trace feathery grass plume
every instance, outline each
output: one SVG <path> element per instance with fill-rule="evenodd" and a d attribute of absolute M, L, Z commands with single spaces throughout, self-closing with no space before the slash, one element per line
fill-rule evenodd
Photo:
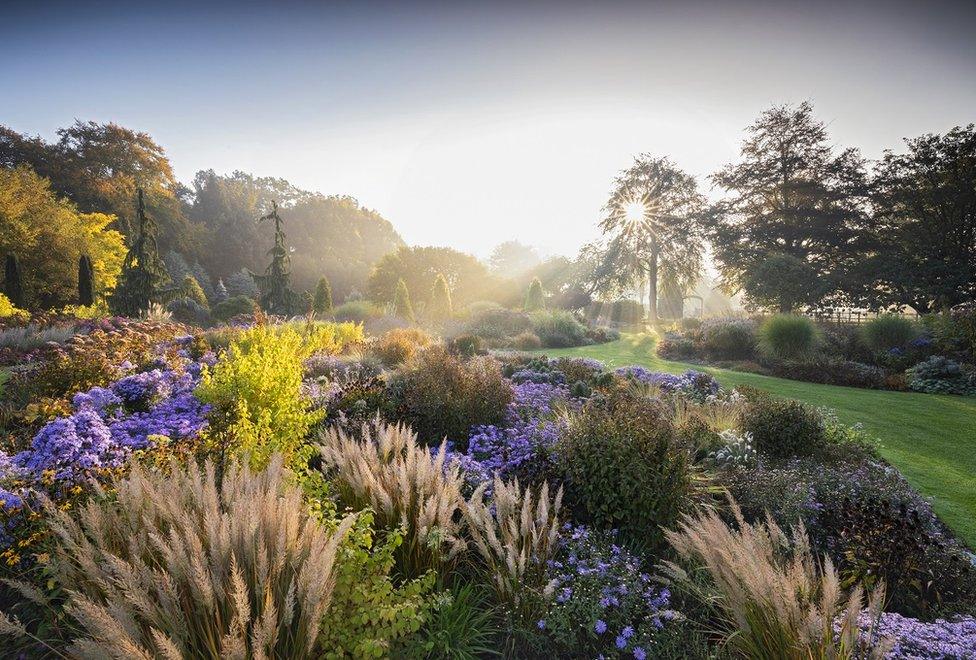
<path fill-rule="evenodd" d="M 373 508 L 377 527 L 390 529 L 400 527 L 404 529 L 404 542 L 398 550 L 398 564 L 405 577 L 416 577 L 431 569 L 445 569 L 465 546 L 459 524 L 463 482 L 458 465 L 445 468 L 446 440 L 435 453 L 417 443 L 416 435 L 405 424 L 390 425 L 378 421 L 364 426 L 361 441 L 337 428 L 330 428 L 323 433 L 321 449 L 324 471 L 334 477 L 340 502 L 355 509 Z"/>
<path fill-rule="evenodd" d="M 728 526 L 714 509 L 695 516 L 686 515 L 676 531 L 666 531 L 666 536 L 681 560 L 706 574 L 705 585 L 674 562 L 663 562 L 664 573 L 678 586 L 685 589 L 712 613 L 729 651 L 736 657 L 777 660 L 881 658 L 888 649 L 887 641 L 875 639 L 871 630 L 865 636 L 857 624 L 865 601 L 860 586 L 845 596 L 837 573 L 828 557 L 819 562 L 812 552 L 802 523 L 793 529 L 791 539 L 768 515 L 766 523 L 747 524 L 736 502 L 730 499 L 736 527 Z M 883 585 L 868 593 L 867 606 L 870 620 L 877 622 L 885 594 Z"/>
<path fill-rule="evenodd" d="M 548 482 L 544 482 L 535 499 L 529 486 L 522 490 L 517 480 L 507 484 L 495 476 L 491 500 L 486 500 L 484 495 L 487 484 L 481 484 L 464 507 L 464 517 L 475 547 L 488 568 L 491 576 L 491 583 L 499 602 L 507 606 L 518 621 L 533 621 L 540 614 L 554 587 L 546 578 L 547 562 L 556 551 L 559 534 L 559 514 L 562 502 L 562 487 L 557 493 L 554 500 L 550 499 Z"/>
<path fill-rule="evenodd" d="M 66 610 L 84 633 L 66 650 L 73 656 L 85 658 L 185 658 L 250 657 L 298 658 L 312 656 L 332 594 L 337 547 L 355 521 L 352 516 L 343 519 L 331 533 L 309 514 L 299 489 L 286 483 L 280 455 L 260 474 L 232 465 L 217 487 L 214 465 L 174 467 L 169 474 L 147 472 L 136 465 L 126 479 L 116 482 L 114 499 L 102 492 L 75 512 L 48 506 L 58 544 L 51 561 L 55 578 L 68 595 Z"/>

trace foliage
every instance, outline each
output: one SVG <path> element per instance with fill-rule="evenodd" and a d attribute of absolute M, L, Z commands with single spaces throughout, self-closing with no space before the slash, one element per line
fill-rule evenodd
<path fill-rule="evenodd" d="M 432 344 L 434 339 L 428 334 L 419 328 L 403 328 L 388 331 L 369 345 L 369 353 L 376 356 L 383 364 L 389 367 L 395 367 L 411 359 L 418 351 Z"/>
<path fill-rule="evenodd" d="M 674 442 L 674 429 L 660 407 L 633 394 L 619 391 L 605 400 L 592 399 L 584 406 L 580 414 L 571 417 L 568 430 L 559 440 L 556 451 L 558 468 L 563 477 L 568 507 L 574 512 L 575 519 L 603 529 L 619 529 L 624 540 L 644 544 L 651 550 L 659 548 L 662 540 L 660 527 L 673 525 L 690 502 L 692 483 L 687 453 Z"/>
<path fill-rule="evenodd" d="M 919 336 L 920 331 L 916 323 L 910 319 L 894 314 L 884 314 L 865 322 L 861 329 L 862 338 L 865 344 L 874 351 L 882 352 L 904 347 L 912 340 Z"/>
<path fill-rule="evenodd" d="M 743 469 L 754 468 L 759 464 L 759 456 L 753 445 L 751 434 L 747 432 L 739 433 L 731 429 L 725 429 L 718 434 L 723 445 L 706 456 L 705 463 L 714 468 L 723 469 L 739 468 Z"/>
<path fill-rule="evenodd" d="M 742 412 L 740 424 L 742 432 L 751 434 L 756 448 L 761 454 L 776 458 L 786 458 L 794 456 L 814 454 L 824 448 L 825 442 L 825 426 L 821 415 L 816 411 L 797 401 L 780 399 L 768 396 L 759 396 L 750 401 Z"/>
<path fill-rule="evenodd" d="M 383 309 L 368 301 L 364 300 L 354 300 L 345 302 L 334 309 L 334 316 L 338 321 L 342 321 L 360 323 L 364 323 L 382 316 L 384 312 Z"/>
<path fill-rule="evenodd" d="M 204 307 L 190 297 L 182 297 L 171 301 L 165 308 L 172 316 L 173 320 L 182 323 L 200 326 L 208 324 L 210 320 L 210 312 L 209 307 Z"/>
<path fill-rule="evenodd" d="M 524 306 L 524 310 L 528 312 L 533 312 L 541 310 L 545 308 L 545 303 L 544 294 L 541 282 L 538 278 L 534 278 L 530 284 L 526 296 Z"/>
<path fill-rule="evenodd" d="M 909 386 L 912 390 L 930 393 L 945 394 L 976 395 L 976 371 L 971 368 L 967 369 L 958 363 L 948 358 L 941 356 L 932 356 L 927 360 L 916 365 L 906 371 Z"/>
<path fill-rule="evenodd" d="M 364 426 L 361 440 L 331 427 L 321 436 L 321 453 L 324 473 L 334 481 L 340 502 L 357 510 L 370 507 L 375 513 L 377 527 L 388 530 L 402 529 L 404 542 L 395 552 L 399 573 L 411 578 L 423 576 L 429 570 L 447 570 L 465 547 L 458 518 L 463 499 L 461 493 L 462 482 L 457 466 L 445 466 L 446 444 L 442 443 L 438 452 L 431 452 L 417 441 L 417 436 L 405 426 L 378 423 L 372 428 Z"/>
<path fill-rule="evenodd" d="M 454 442 L 461 451 L 465 450 L 469 430 L 475 426 L 500 422 L 512 397 L 511 387 L 503 379 L 497 362 L 488 357 L 478 356 L 464 362 L 451 355 L 442 347 L 432 346 L 420 352 L 404 366 L 392 383 L 391 390 L 396 406 L 396 417 L 408 424 L 418 433 L 422 442 L 435 445 L 446 438 Z"/>
<path fill-rule="evenodd" d="M 115 313 L 122 315 L 135 316 L 148 310 L 151 304 L 159 302 L 163 286 L 167 283 L 168 277 L 158 252 L 156 223 L 145 213 L 143 189 L 139 188 L 138 193 L 138 204 L 137 211 L 138 225 L 123 262 L 118 285 L 111 295 L 110 305 Z"/>
<path fill-rule="evenodd" d="M 510 240 L 501 243 L 494 248 L 488 260 L 491 271 L 495 274 L 508 277 L 516 277 L 539 265 L 541 261 L 537 252 L 534 248 L 523 244 L 516 240 Z"/>
<path fill-rule="evenodd" d="M 572 313 L 562 310 L 541 310 L 531 314 L 532 331 L 541 341 L 545 347 L 557 348 L 577 346 L 587 343 L 586 328 L 576 318 Z"/>
<path fill-rule="evenodd" d="M 543 347 L 541 338 L 533 332 L 526 331 L 520 333 L 513 338 L 512 345 L 518 350 L 528 351 L 537 350 Z"/>
<path fill-rule="evenodd" d="M 333 310 L 332 290 L 329 281 L 326 277 L 321 277 L 318 281 L 316 287 L 312 304 L 312 310 L 317 316 L 330 315 Z"/>
<path fill-rule="evenodd" d="M 26 321 L 30 319 L 30 314 L 24 310 L 20 309 L 11 303 L 10 299 L 2 293 L 0 293 L 0 319 L 9 320 L 21 320 Z"/>
<path fill-rule="evenodd" d="M 369 658 L 390 656 L 393 649 L 410 640 L 427 619 L 432 605 L 429 594 L 435 576 L 431 573 L 423 577 L 398 584 L 390 577 L 395 565 L 394 555 L 404 539 L 398 530 L 378 537 L 372 528 L 373 514 L 367 510 L 356 516 L 356 522 L 338 549 L 335 584 L 319 643 L 322 658 Z"/>
<path fill-rule="evenodd" d="M 722 359 L 744 359 L 752 355 L 756 342 L 754 324 L 742 319 L 716 319 L 706 323 L 703 330 L 703 344 L 705 349 L 711 356 Z"/>
<path fill-rule="evenodd" d="M 55 581 L 67 593 L 66 611 L 82 631 L 67 649 L 73 656 L 93 658 L 135 656 L 203 657 L 261 655 L 268 657 L 303 657 L 314 653 L 333 591 L 337 547 L 355 520 L 348 516 L 331 534 L 310 518 L 299 490 L 286 484 L 280 459 L 273 460 L 266 471 L 258 474 L 231 466 L 218 485 L 214 466 L 208 463 L 202 470 L 194 465 L 153 473 L 134 466 L 128 478 L 114 485 L 115 497 L 100 496 L 83 505 L 78 515 L 49 508 L 59 543 L 52 557 L 51 571 Z"/>
<path fill-rule="evenodd" d="M 764 354 L 781 359 L 797 358 L 810 354 L 818 344 L 819 339 L 816 327 L 810 319 L 803 316 L 787 314 L 781 314 L 766 319 L 760 327 L 758 334 L 760 348 Z"/>
<path fill-rule="evenodd" d="M 394 303 L 399 280 L 403 280 L 408 290 L 412 292 L 425 292 L 431 290 L 437 275 L 443 275 L 447 282 L 454 305 L 463 305 L 475 300 L 484 299 L 493 286 L 493 279 L 483 264 L 474 257 L 446 247 L 404 247 L 379 259 L 369 277 L 366 288 L 367 298 L 381 304 Z"/>
<path fill-rule="evenodd" d="M 393 304 L 394 313 L 397 317 L 410 322 L 415 321 L 415 316 L 408 289 L 405 282 L 402 278 L 397 281 Z"/>
<path fill-rule="evenodd" d="M 670 631 L 663 630 L 669 622 L 681 616 L 669 608 L 670 592 L 658 585 L 649 574 L 642 570 L 640 557 L 617 545 L 613 533 L 603 533 L 567 524 L 564 528 L 558 552 L 549 565 L 550 574 L 555 576 L 555 597 L 546 614 L 538 623 L 552 645 L 551 651 L 559 657 L 570 657 L 584 654 L 588 657 L 614 657 L 653 658 L 672 657 L 678 649 L 669 648 Z"/>
<path fill-rule="evenodd" d="M 82 254 L 90 255 L 98 286 L 97 293 L 103 295 L 115 287 L 125 252 L 123 237 L 119 232 L 107 228 L 116 218 L 100 213 L 80 213 L 73 204 L 55 195 L 48 182 L 25 166 L 12 169 L 0 168 L 0 255 L 7 255 L 7 270 L 12 255 L 16 253 L 22 282 L 23 300 L 17 301 L 8 290 L 13 283 L 8 274 L 5 292 L 20 308 L 57 307 L 74 302 L 78 284 L 76 267 Z"/>
<path fill-rule="evenodd" d="M 805 102 L 797 106 L 777 106 L 763 112 L 747 130 L 748 135 L 742 145 L 740 161 L 726 166 L 712 177 L 712 181 L 730 195 L 711 207 L 708 221 L 710 238 L 723 283 L 731 291 L 740 289 L 748 280 L 747 274 L 774 255 L 787 255 L 802 263 L 820 285 L 803 303 L 816 306 L 825 295 L 844 285 L 845 276 L 859 257 L 855 236 L 864 223 L 867 183 L 862 159 L 855 149 L 835 153 L 830 144 L 825 125 L 814 118 L 812 104 Z M 763 283 L 766 288 L 777 287 L 775 298 L 782 303 L 792 303 L 791 297 L 796 291 L 799 268 L 791 261 L 788 281 Z M 777 270 L 786 264 L 778 261 Z"/>
<path fill-rule="evenodd" d="M 779 253 L 772 253 L 757 263 L 750 265 L 743 275 L 743 289 L 747 299 L 754 306 L 774 309 L 783 314 L 788 314 L 800 307 L 815 304 L 821 299 L 823 292 L 817 289 L 817 272 L 804 261 L 792 255 Z"/>
<path fill-rule="evenodd" d="M 253 298 L 245 296 L 234 296 L 216 304 L 212 309 L 212 314 L 215 319 L 222 321 L 227 321 L 237 316 L 246 315 L 252 315 L 259 310 L 258 305 Z"/>
<path fill-rule="evenodd" d="M 197 280 L 192 275 L 188 274 L 184 278 L 182 283 L 181 292 L 184 297 L 191 300 L 203 309 L 209 309 L 210 305 L 204 292 Z"/>
<path fill-rule="evenodd" d="M 488 340 L 500 340 L 517 335 L 531 329 L 532 325 L 531 317 L 523 312 L 494 307 L 472 313 L 472 317 L 465 326 L 464 331 L 470 334 L 476 335 Z"/>
<path fill-rule="evenodd" d="M 23 282 L 23 278 L 19 262 L 15 253 L 8 253 L 5 259 L 4 278 L 4 293 L 6 298 L 16 307 L 24 307 L 26 299 Z"/>
<path fill-rule="evenodd" d="M 422 630 L 411 640 L 405 655 L 411 658 L 453 658 L 459 660 L 472 660 L 499 655 L 494 641 L 499 632 L 494 623 L 493 605 L 481 588 L 469 583 L 463 583 L 437 596 L 431 612 Z"/>
<path fill-rule="evenodd" d="M 447 280 L 442 273 L 438 273 L 433 286 L 430 305 L 427 310 L 428 315 L 435 320 L 443 320 L 452 317 L 452 303 L 450 291 Z"/>
<path fill-rule="evenodd" d="M 547 576 L 548 562 L 556 552 L 560 529 L 559 517 L 563 495 L 562 488 L 550 499 L 548 483 L 544 483 L 534 495 L 531 486 L 521 487 L 517 479 L 507 484 L 495 476 L 490 500 L 486 500 L 484 493 L 489 484 L 482 484 L 463 506 L 463 514 L 474 547 L 487 570 L 496 601 L 502 605 L 514 622 L 531 622 L 545 611 L 546 602 L 551 596 L 552 585 Z"/>
<path fill-rule="evenodd" d="M 267 254 L 271 259 L 262 276 L 253 276 L 261 292 L 260 302 L 263 310 L 271 314 L 290 315 L 298 311 L 298 306 L 297 294 L 289 288 L 290 282 L 290 261 L 289 252 L 285 245 L 285 235 L 282 227 L 283 221 L 278 212 L 277 202 L 273 201 L 271 212 L 259 218 L 259 222 L 274 221 L 274 246 L 268 250 Z"/>
<path fill-rule="evenodd" d="M 229 276 L 226 283 L 227 293 L 232 297 L 247 297 L 255 300 L 259 297 L 260 292 L 250 272 L 246 270 L 242 270 L 234 273 Z"/>
<path fill-rule="evenodd" d="M 869 650 L 859 635 L 864 591 L 857 587 L 845 598 L 838 575 L 829 559 L 820 562 L 813 556 L 803 525 L 796 527 L 790 539 L 772 520 L 754 524 L 746 523 L 733 500 L 732 507 L 736 527 L 728 526 L 714 510 L 682 520 L 676 531 L 667 531 L 666 536 L 682 561 L 708 576 L 708 583 L 701 587 L 686 569 L 672 562 L 665 562 L 666 575 L 715 614 L 726 649 L 736 656 L 753 658 L 805 660 L 812 657 L 847 659 L 884 656 L 887 646 L 881 642 Z M 883 586 L 868 592 L 868 616 L 876 620 L 880 613 L 884 598 Z"/>

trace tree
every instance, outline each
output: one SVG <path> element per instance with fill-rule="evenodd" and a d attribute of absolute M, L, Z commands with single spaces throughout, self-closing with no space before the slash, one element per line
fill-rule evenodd
<path fill-rule="evenodd" d="M 907 141 L 908 151 L 903 154 L 886 153 L 876 167 L 873 193 L 874 223 L 871 229 L 873 251 L 860 267 L 864 286 L 858 299 L 861 303 L 873 308 L 910 306 L 920 313 L 948 309 L 956 304 L 976 298 L 976 126 L 971 124 L 965 128 L 956 127 L 944 135 L 926 135 Z"/>
<path fill-rule="evenodd" d="M 80 213 L 73 203 L 56 195 L 51 189 L 49 182 L 24 165 L 11 169 L 0 168 L 0 255 L 16 254 L 19 263 L 26 308 L 55 308 L 76 302 L 78 293 L 78 264 L 82 254 L 89 255 L 96 282 L 95 297 L 104 296 L 115 287 L 126 251 L 123 235 L 108 228 L 114 221 L 114 216 L 98 213 Z"/>
<path fill-rule="evenodd" d="M 524 305 L 525 311 L 537 311 L 543 309 L 545 306 L 544 294 L 541 282 L 538 278 L 534 278 L 528 288 Z"/>
<path fill-rule="evenodd" d="M 664 279 L 670 288 L 684 290 L 693 285 L 701 274 L 703 249 L 699 223 L 705 203 L 694 178 L 680 170 L 666 158 L 657 158 L 641 153 L 630 168 L 621 172 L 615 179 L 600 227 L 609 240 L 604 255 L 608 262 L 604 270 L 612 274 L 618 284 L 641 284 L 646 279 L 648 286 L 649 319 L 654 322 L 658 321 L 657 302 L 659 281 Z"/>
<path fill-rule="evenodd" d="M 489 259 L 489 266 L 492 272 L 499 275 L 510 277 L 515 277 L 538 265 L 541 261 L 535 249 L 525 245 L 515 240 L 510 240 L 502 243 L 495 247 Z"/>
<path fill-rule="evenodd" d="M 829 143 L 825 126 L 814 119 L 812 105 L 805 103 L 795 107 L 787 105 L 768 109 L 747 129 L 748 135 L 742 146 L 740 162 L 726 166 L 712 177 L 714 183 L 730 194 L 709 210 L 709 233 L 724 288 L 730 292 L 742 289 L 748 273 L 772 255 L 788 255 L 806 264 L 812 271 L 822 297 L 836 291 L 858 259 L 859 239 L 867 222 L 867 185 L 863 161 L 856 149 L 848 149 L 836 154 Z"/>
<path fill-rule="evenodd" d="M 209 302 L 203 290 L 196 279 L 193 275 L 187 274 L 183 279 L 181 288 L 181 292 L 183 297 L 191 300 L 202 308 L 209 309 Z"/>
<path fill-rule="evenodd" d="M 332 290 L 328 279 L 323 276 L 319 280 L 316 286 L 312 307 L 313 312 L 317 315 L 324 316 L 330 315 L 333 309 Z"/>
<path fill-rule="evenodd" d="M 78 274 L 78 299 L 79 305 L 86 306 L 90 306 L 94 304 L 95 300 L 95 282 L 94 269 L 90 257 L 86 254 L 82 254 L 79 259 Z"/>
<path fill-rule="evenodd" d="M 283 222 L 278 212 L 278 205 L 273 200 L 271 212 L 260 218 L 258 222 L 273 221 L 274 225 L 274 245 L 266 254 L 271 257 L 271 262 L 267 267 L 264 275 L 257 275 L 253 276 L 261 292 L 260 302 L 263 309 L 270 314 L 291 315 L 298 305 L 297 295 L 289 288 L 290 268 L 289 250 L 285 247 L 285 235 L 283 231 Z"/>
<path fill-rule="evenodd" d="M 15 254 L 9 252 L 5 258 L 4 281 L 4 292 L 9 301 L 17 308 L 25 309 L 25 298 L 23 284 L 19 262 Z"/>
<path fill-rule="evenodd" d="M 413 322 L 415 317 L 407 286 L 403 279 L 399 279 L 397 283 L 395 292 L 394 303 L 394 314 L 399 318 Z"/>
<path fill-rule="evenodd" d="M 781 313 L 791 313 L 799 307 L 816 303 L 822 297 L 816 273 L 806 262 L 787 254 L 774 253 L 746 269 L 743 278 L 743 287 L 747 300 L 751 305 L 763 308 L 777 309 Z"/>
<path fill-rule="evenodd" d="M 158 254 L 157 231 L 155 223 L 145 211 L 143 190 L 138 189 L 137 217 L 138 221 L 134 239 L 125 257 L 119 282 L 109 302 L 114 313 L 127 316 L 137 316 L 149 309 L 151 303 L 160 303 L 162 290 L 168 282 L 165 267 Z"/>
<path fill-rule="evenodd" d="M 382 304 L 393 302 L 398 281 L 402 278 L 410 291 L 430 291 L 436 276 L 441 273 L 447 281 L 454 305 L 463 305 L 490 295 L 498 281 L 490 275 L 486 267 L 473 256 L 445 247 L 401 247 L 396 251 L 385 256 L 376 264 L 367 282 L 367 298 Z"/>
<path fill-rule="evenodd" d="M 214 300 L 215 304 L 218 304 L 226 301 L 229 297 L 228 289 L 224 284 L 222 279 L 219 279 L 215 288 Z"/>
<path fill-rule="evenodd" d="M 433 286 L 429 310 L 429 314 L 433 319 L 442 320 L 452 317 L 452 304 L 450 290 L 446 279 L 443 274 L 438 273 Z"/>

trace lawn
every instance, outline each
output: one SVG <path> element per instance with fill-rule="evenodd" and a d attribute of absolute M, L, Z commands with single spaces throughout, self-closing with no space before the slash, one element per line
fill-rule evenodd
<path fill-rule="evenodd" d="M 549 349 L 544 351 L 548 356 L 575 355 L 595 358 L 611 366 L 638 364 L 659 371 L 679 373 L 691 368 L 709 372 L 724 386 L 749 385 L 767 390 L 778 395 L 833 409 L 841 421 L 851 424 L 858 422 L 881 441 L 880 453 L 901 471 L 919 491 L 932 499 L 935 510 L 971 547 L 976 547 L 976 398 L 869 390 L 802 382 L 664 360 L 654 354 L 656 339 L 653 335 L 624 335 L 621 340 L 605 344 L 569 349 Z"/>

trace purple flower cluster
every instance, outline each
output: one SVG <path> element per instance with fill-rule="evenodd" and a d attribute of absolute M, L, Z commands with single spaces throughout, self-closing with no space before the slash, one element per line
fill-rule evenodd
<path fill-rule="evenodd" d="M 697 401 L 704 401 L 707 397 L 717 395 L 720 388 L 718 382 L 708 374 L 692 370 L 680 375 L 669 374 L 660 372 L 654 372 L 643 367 L 635 365 L 617 368 L 614 373 L 622 377 L 631 379 L 643 384 L 657 386 L 664 392 L 685 395 Z"/>
<path fill-rule="evenodd" d="M 887 639 L 895 643 L 886 658 L 910 660 L 961 659 L 976 658 L 976 618 L 969 616 L 950 621 L 941 619 L 928 623 L 894 613 L 884 613 L 878 623 L 872 627 L 872 622 L 866 614 L 862 616 L 861 624 L 865 630 L 871 629 L 872 639 Z"/>
<path fill-rule="evenodd" d="M 525 368 L 516 370 L 509 379 L 515 384 L 530 383 L 559 385 L 565 383 L 565 376 L 562 372 L 554 370 L 536 370 L 529 368 Z"/>
<path fill-rule="evenodd" d="M 555 586 L 555 598 L 545 620 L 545 626 L 557 645 L 568 650 L 585 650 L 589 656 L 614 656 L 625 654 L 637 658 L 652 655 L 659 641 L 657 633 L 671 620 L 680 616 L 669 608 L 670 594 L 667 589 L 659 589 L 648 574 L 642 570 L 639 560 L 614 542 L 614 536 L 567 524 L 564 528 L 560 549 L 555 559 L 549 562 L 549 571 Z"/>

